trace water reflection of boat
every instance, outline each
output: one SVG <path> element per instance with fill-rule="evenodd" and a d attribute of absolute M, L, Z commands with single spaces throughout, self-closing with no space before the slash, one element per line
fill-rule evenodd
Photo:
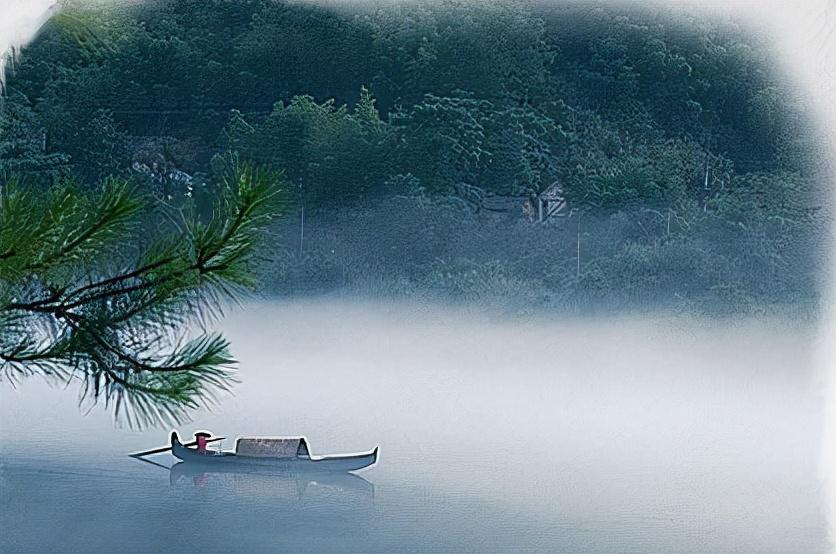
<path fill-rule="evenodd" d="M 345 472 L 299 471 L 277 470 L 268 466 L 251 466 L 231 465 L 211 466 L 183 462 L 179 462 L 170 468 L 169 478 L 171 487 L 215 487 L 234 490 L 240 492 L 253 492 L 260 496 L 269 495 L 301 499 L 312 487 L 332 489 L 341 493 L 348 493 L 371 499 L 374 497 L 374 485 L 360 476 Z"/>
<path fill-rule="evenodd" d="M 294 471 L 312 471 L 345 472 L 366 468 L 376 463 L 378 454 L 378 448 L 366 453 L 328 456 L 311 456 L 305 438 L 281 439 L 238 439 L 235 452 L 192 449 L 182 444 L 176 432 L 171 433 L 171 450 L 174 456 L 185 462 L 206 466 L 225 466 L 229 465 L 273 468 L 277 470 Z"/>

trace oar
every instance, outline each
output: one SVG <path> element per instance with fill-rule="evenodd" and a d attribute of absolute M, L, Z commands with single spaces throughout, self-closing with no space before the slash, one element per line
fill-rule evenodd
<path fill-rule="evenodd" d="M 168 446 L 166 447 L 162 447 L 146 451 L 130 454 L 129 455 L 130 457 L 134 457 L 136 458 L 144 456 L 168 451 L 172 449 L 172 446 Z M 207 440 L 206 443 L 216 442 L 225 439 L 225 437 L 218 437 Z M 197 444 L 197 441 L 193 441 L 188 443 L 183 444 L 184 447 L 193 446 Z"/>
<path fill-rule="evenodd" d="M 159 463 L 140 457 L 133 456 L 136 460 L 156 466 L 167 470 L 170 470 L 171 468 Z"/>

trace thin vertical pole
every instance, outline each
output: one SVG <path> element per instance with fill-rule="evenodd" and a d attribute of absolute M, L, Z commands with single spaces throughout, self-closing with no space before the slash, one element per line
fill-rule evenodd
<path fill-rule="evenodd" d="M 300 240 L 300 253 L 304 252 L 303 251 L 304 231 L 304 212 L 305 208 L 303 182 L 300 178 L 299 187 L 300 187 L 301 205 L 301 217 Z"/>
<path fill-rule="evenodd" d="M 301 220 L 300 241 L 300 254 L 303 250 L 304 230 L 304 203 L 301 210 Z"/>
<path fill-rule="evenodd" d="M 582 213 L 580 212 L 578 213 L 577 234 L 577 272 L 576 276 L 579 277 L 580 275 L 580 241 L 581 217 Z"/>

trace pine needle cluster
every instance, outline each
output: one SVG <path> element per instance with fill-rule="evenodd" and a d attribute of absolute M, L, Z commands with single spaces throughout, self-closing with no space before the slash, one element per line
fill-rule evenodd
<path fill-rule="evenodd" d="M 226 302 L 236 301 L 255 285 L 254 268 L 259 241 L 279 208 L 282 189 L 280 175 L 233 159 L 220 187 L 221 192 L 210 217 L 202 219 L 188 210 L 168 210 L 169 226 L 148 238 L 147 214 L 161 207 L 126 181 L 110 179 L 93 193 L 71 182 L 38 191 L 13 177 L 0 179 L 0 378 L 13 383 L 36 374 L 57 382 L 81 383 L 80 403 L 91 407 L 102 400 L 119 421 L 136 427 L 187 420 L 189 411 L 212 403 L 235 382 L 235 363 L 228 341 L 219 334 L 205 331 L 207 324 L 220 315 Z"/>

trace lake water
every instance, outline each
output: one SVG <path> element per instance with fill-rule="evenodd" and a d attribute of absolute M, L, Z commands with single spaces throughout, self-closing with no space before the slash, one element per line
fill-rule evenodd
<path fill-rule="evenodd" d="M 679 319 L 626 318 L 566 321 L 417 306 L 326 302 L 251 305 L 232 314 L 221 323 L 240 361 L 240 383 L 213 413 L 201 412 L 178 430 L 187 437 L 195 429 L 208 429 L 221 436 L 306 434 L 314 454 L 364 451 L 380 445 L 379 464 L 356 475 L 298 477 L 170 471 L 126 457 L 127 453 L 166 444 L 168 428 L 140 431 L 117 428 L 100 407 L 83 416 L 77 406 L 75 389 L 50 388 L 33 379 L 15 389 L 0 384 L 0 552 L 326 552 L 579 552 L 824 552 L 833 550 L 819 465 L 823 408 L 813 367 L 813 331 L 772 321 L 714 322 Z M 174 459 L 165 453 L 151 459 L 169 467 Z"/>

